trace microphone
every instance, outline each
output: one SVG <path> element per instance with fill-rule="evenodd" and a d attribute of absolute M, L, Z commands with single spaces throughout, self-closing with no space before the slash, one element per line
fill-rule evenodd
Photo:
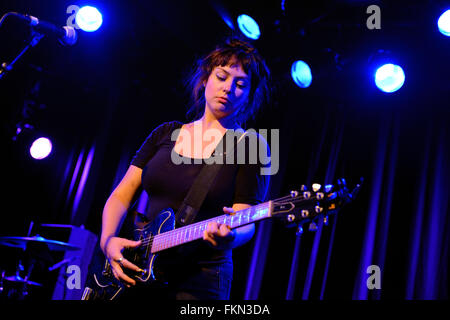
<path fill-rule="evenodd" d="M 33 16 L 29 15 L 25 15 L 15 12 L 11 12 L 12 15 L 16 17 L 25 22 L 35 30 L 40 33 L 47 35 L 52 35 L 56 36 L 61 44 L 70 46 L 75 44 L 77 40 L 77 34 L 75 28 L 70 26 L 58 27 L 53 24 L 49 22 L 43 21 Z"/>

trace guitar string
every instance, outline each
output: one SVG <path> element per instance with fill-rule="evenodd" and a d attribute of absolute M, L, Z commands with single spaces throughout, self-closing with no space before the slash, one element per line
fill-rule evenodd
<path fill-rule="evenodd" d="M 210 222 L 218 222 L 232 217 L 234 216 L 223 216 L 222 214 L 222 216 L 211 218 L 210 219 L 195 223 L 188 226 L 177 229 L 171 230 L 172 231 L 176 231 L 175 233 L 171 235 L 169 234 L 170 232 L 150 236 L 150 237 L 142 239 L 143 243 L 142 244 L 146 245 L 150 243 L 155 237 L 157 237 L 162 240 L 160 241 L 170 240 L 168 241 L 173 240 L 174 237 L 181 234 L 189 229 L 194 229 L 194 230 L 198 227 L 204 226 L 206 224 Z M 220 217 L 225 217 L 223 218 Z"/>
<path fill-rule="evenodd" d="M 141 245 L 147 246 L 157 237 L 164 243 L 162 244 L 167 244 L 167 242 L 172 242 L 175 236 L 180 234 L 188 229 L 196 229 L 195 225 L 201 226 L 209 222 L 217 221 L 221 220 L 218 216 L 210 219 L 199 222 L 182 228 L 171 230 L 172 231 L 177 231 L 177 234 L 168 234 L 172 232 L 169 232 L 155 235 L 139 240 L 142 241 Z M 311 197 L 305 197 L 299 196 L 293 199 L 292 196 L 286 196 L 272 201 L 274 203 L 280 202 L 284 200 L 291 200 L 288 202 L 292 203 L 305 200 L 316 200 Z M 225 216 L 225 220 L 228 217 L 234 217 L 232 216 Z M 258 205 L 262 207 L 264 205 Z M 255 206 L 254 208 L 259 206 Z M 186 230 L 182 229 L 186 228 Z M 243 209 L 246 210 L 248 209 Z"/>
<path fill-rule="evenodd" d="M 185 227 L 177 229 L 171 230 L 176 232 L 166 232 L 171 234 L 164 234 L 166 233 L 159 234 L 143 239 L 143 245 L 148 245 L 157 236 L 161 241 L 172 242 L 180 235 L 181 235 L 185 232 L 190 229 L 195 235 L 198 231 L 196 229 L 204 231 L 204 227 L 207 223 L 212 222 L 219 222 L 228 220 L 233 216 L 220 216 L 222 217 L 217 217 L 199 222 L 198 223 L 189 225 L 189 227 Z M 249 216 L 247 222 L 250 223 Z"/>
<path fill-rule="evenodd" d="M 178 231 L 178 235 L 185 231 L 185 230 L 182 229 L 194 229 L 195 231 L 195 226 L 196 224 L 199 228 L 201 225 L 207 224 L 209 222 L 223 220 L 219 218 L 221 217 L 216 217 L 193 224 L 192 224 L 186 227 L 181 228 L 170 231 Z M 171 235 L 163 233 L 161 234 L 153 235 L 147 238 L 141 239 L 142 240 L 144 245 L 146 245 L 150 242 L 156 237 L 160 238 L 162 242 L 163 241 L 168 239 L 166 238 L 169 237 L 169 241 L 174 239 L 175 235 Z M 273 201 L 274 203 L 279 202 L 285 199 L 293 199 L 290 195 Z M 294 199 L 294 200 L 289 202 L 295 202 L 301 200 L 305 200 L 312 199 L 308 197 L 306 198 L 298 199 Z M 225 219 L 229 217 L 234 217 L 232 216 L 225 216 Z M 259 205 L 257 206 L 264 207 L 263 205 Z M 172 232 L 168 232 L 166 233 L 170 233 Z M 248 209 L 243 209 L 246 210 Z"/>
<path fill-rule="evenodd" d="M 146 245 L 150 244 L 155 237 L 157 237 L 161 240 L 163 245 L 167 244 L 167 242 L 173 242 L 174 238 L 184 232 L 188 229 L 196 229 L 195 224 L 199 227 L 208 223 L 209 222 L 223 220 L 218 217 L 215 217 L 210 219 L 199 222 L 179 229 L 171 230 L 172 231 L 177 231 L 177 233 L 175 234 L 171 232 L 167 232 L 167 234 L 163 233 L 161 234 L 153 235 L 147 238 L 141 239 L 142 245 Z M 273 203 L 276 203 L 286 199 L 291 199 L 290 203 L 305 200 L 314 200 L 313 198 L 309 197 L 302 198 L 298 196 L 298 199 L 292 198 L 291 196 L 287 196 L 273 201 Z M 234 217 L 232 216 L 225 216 L 225 220 L 228 217 Z"/>

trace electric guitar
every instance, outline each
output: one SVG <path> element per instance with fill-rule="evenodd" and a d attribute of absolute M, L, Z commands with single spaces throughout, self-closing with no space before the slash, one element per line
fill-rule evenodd
<path fill-rule="evenodd" d="M 162 211 L 153 221 L 146 223 L 137 223 L 133 233 L 133 240 L 142 241 L 139 247 L 131 249 L 124 249 L 123 256 L 144 271 L 139 273 L 123 268 L 126 274 L 140 284 L 148 284 L 157 280 L 154 271 L 154 266 L 158 254 L 165 250 L 203 238 L 203 233 L 210 221 L 228 225 L 233 229 L 265 219 L 275 217 L 280 217 L 289 223 L 301 225 L 308 222 L 312 224 L 318 219 L 325 219 L 354 198 L 360 187 L 359 183 L 351 193 L 346 187 L 344 179 L 340 179 L 336 188 L 332 185 L 322 186 L 318 184 L 313 184 L 312 189 L 308 191 L 304 185 L 299 191 L 292 191 L 287 196 L 259 204 L 237 212 L 232 215 L 226 214 L 175 229 L 175 215 L 173 210 L 169 208 Z M 126 289 L 125 285 L 116 279 L 113 275 L 109 261 L 105 259 L 103 270 L 92 274 L 91 285 L 85 287 L 82 300 L 112 300 L 116 298 Z"/>

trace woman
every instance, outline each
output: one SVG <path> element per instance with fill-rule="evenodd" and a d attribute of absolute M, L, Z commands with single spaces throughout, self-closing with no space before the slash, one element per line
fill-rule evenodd
<path fill-rule="evenodd" d="M 175 121 L 164 123 L 152 132 L 138 151 L 124 177 L 106 202 L 103 213 L 100 246 L 110 263 L 114 276 L 131 288 L 136 284 L 134 280 L 125 274 L 124 269 L 139 271 L 138 267 L 122 256 L 123 249 L 127 247 L 138 247 L 141 243 L 116 236 L 134 195 L 141 185 L 150 196 L 150 207 L 147 217 L 152 220 L 163 208 L 170 207 L 177 210 L 203 165 L 202 160 L 210 158 L 215 147 L 221 141 L 206 142 L 211 131 L 218 132 L 224 137 L 229 130 L 241 129 L 241 125 L 257 111 L 267 93 L 268 69 L 256 49 L 246 42 L 236 39 L 229 39 L 201 60 L 189 82 L 192 89 L 194 104 L 189 113 L 195 115 L 195 121 L 185 124 Z M 226 225 L 213 222 L 208 224 L 203 236 L 204 241 L 182 246 L 167 256 L 166 274 L 169 281 L 171 297 L 178 299 L 228 299 L 230 290 L 232 275 L 232 264 L 231 253 L 232 249 L 249 241 L 254 233 L 255 228 L 253 224 L 232 230 Z M 258 164 L 224 164 L 196 217 L 197 222 L 226 213 L 230 214 L 264 201 L 269 183 L 268 176 L 261 176 Z M 198 160 L 190 163 L 174 164 L 171 157 L 173 152 L 186 160 Z"/>

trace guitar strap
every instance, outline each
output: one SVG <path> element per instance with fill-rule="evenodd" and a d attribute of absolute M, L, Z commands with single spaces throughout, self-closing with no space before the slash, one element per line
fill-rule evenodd
<path fill-rule="evenodd" d="M 210 164 L 205 163 L 194 181 L 189 191 L 183 201 L 175 216 L 177 223 L 181 226 L 187 225 L 193 222 L 206 196 L 224 163 L 234 155 L 234 138 L 233 141 L 233 147 L 224 145 L 228 131 L 227 131 L 217 146 L 212 155 L 216 158 L 222 157 L 221 161 L 216 161 Z M 244 137 L 247 132 L 245 132 L 238 139 L 237 144 Z"/>

